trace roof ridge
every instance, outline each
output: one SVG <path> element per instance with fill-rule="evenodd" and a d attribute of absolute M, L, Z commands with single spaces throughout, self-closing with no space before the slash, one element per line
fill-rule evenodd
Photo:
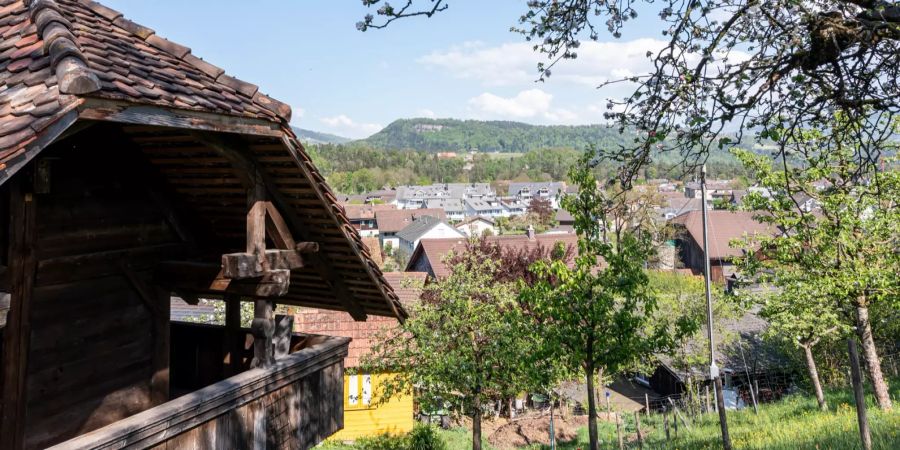
<path fill-rule="evenodd" d="M 217 82 L 221 83 L 233 89 L 240 95 L 252 101 L 261 107 L 273 113 L 287 123 L 290 122 L 292 111 L 289 105 L 259 92 L 258 86 L 254 84 L 232 77 L 226 74 L 224 69 L 210 63 L 191 53 L 191 49 L 157 35 L 155 31 L 125 18 L 124 14 L 95 1 L 91 0 L 76 0 L 80 3 L 118 27 L 141 39 L 147 44 L 157 49 L 167 53 L 181 61 L 192 66 Z M 34 0 L 36 2 L 55 0 Z"/>
<path fill-rule="evenodd" d="M 53 0 L 25 0 L 25 4 L 29 9 L 30 16 L 37 29 L 38 35 L 43 42 L 43 47 L 50 57 L 51 65 L 56 75 L 58 88 L 61 93 L 78 95 L 94 92 L 102 89 L 98 78 L 89 67 L 83 53 L 70 29 L 71 23 L 62 16 L 59 5 Z"/>

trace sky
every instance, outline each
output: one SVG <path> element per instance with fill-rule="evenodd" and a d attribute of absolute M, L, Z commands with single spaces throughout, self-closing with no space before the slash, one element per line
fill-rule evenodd
<path fill-rule="evenodd" d="M 158 35 L 191 48 L 194 54 L 226 70 L 228 74 L 260 86 L 261 91 L 292 106 L 294 126 L 355 138 L 369 136 L 398 118 L 425 117 L 520 121 L 535 124 L 581 124 L 602 123 L 608 97 L 619 98 L 629 92 L 626 84 L 600 90 L 596 86 L 604 81 L 648 71 L 646 52 L 662 47 L 662 23 L 649 11 L 630 24 L 619 40 L 606 35 L 601 42 L 583 44 L 578 59 L 561 63 L 546 82 L 537 82 L 536 64 L 543 60 L 519 34 L 509 32 L 525 9 L 525 0 L 449 0 L 450 9 L 429 19 L 412 18 L 394 22 L 388 29 L 359 32 L 354 25 L 370 11 L 357 0 L 101 0 L 106 5 L 123 13 L 127 18 L 155 30 Z"/>

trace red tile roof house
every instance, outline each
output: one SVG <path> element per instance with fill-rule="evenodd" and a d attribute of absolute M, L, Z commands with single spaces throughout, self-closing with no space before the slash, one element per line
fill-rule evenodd
<path fill-rule="evenodd" d="M 425 239 L 419 242 L 408 263 L 406 270 L 411 271 L 428 273 L 431 278 L 441 278 L 450 275 L 450 269 L 445 260 L 448 254 L 452 252 L 456 253 L 466 250 L 467 238 L 450 238 L 448 239 Z M 541 247 L 551 250 L 558 242 L 576 249 L 578 237 L 576 234 L 528 234 L 526 235 L 509 235 L 484 237 L 488 242 L 498 244 L 505 249 L 530 249 Z"/>
<path fill-rule="evenodd" d="M 396 210 L 396 206 L 388 204 L 365 204 L 361 205 L 355 204 L 345 204 L 343 205 L 346 214 L 350 222 L 359 232 L 362 237 L 377 237 L 379 233 L 375 218 L 375 212 L 385 210 Z"/>
<path fill-rule="evenodd" d="M 0 449 L 161 448 L 310 448 L 342 427 L 343 362 L 348 352 L 349 338 L 292 334 L 289 318 L 273 316 L 274 303 L 346 311 L 357 321 L 371 316 L 406 317 L 398 298 L 378 269 L 323 178 L 289 127 L 291 108 L 192 54 L 190 49 L 164 39 L 113 10 L 89 0 L 0 0 L 0 230 L 0 287 L 9 300 L 2 332 Z M 170 323 L 170 301 L 174 294 L 189 301 L 199 296 L 225 300 L 229 306 L 225 327 Z M 252 329 L 240 329 L 239 302 L 254 302 L 256 315 Z"/>
<path fill-rule="evenodd" d="M 717 282 L 723 282 L 734 274 L 733 258 L 743 254 L 743 249 L 731 245 L 732 241 L 757 234 L 772 235 L 774 229 L 771 225 L 762 223 L 754 219 L 754 213 L 742 211 L 713 210 L 708 212 L 709 253 L 711 280 Z M 669 220 L 677 229 L 676 243 L 682 263 L 695 274 L 702 274 L 704 270 L 702 211 L 689 211 Z"/>
<path fill-rule="evenodd" d="M 418 218 L 428 216 L 436 218 L 442 221 L 447 220 L 446 214 L 443 209 L 435 208 L 424 208 L 420 209 L 382 210 L 375 211 L 376 224 L 378 228 L 382 247 L 386 248 L 390 244 L 392 248 L 396 250 L 399 246 L 400 242 L 397 233 L 405 228 Z"/>

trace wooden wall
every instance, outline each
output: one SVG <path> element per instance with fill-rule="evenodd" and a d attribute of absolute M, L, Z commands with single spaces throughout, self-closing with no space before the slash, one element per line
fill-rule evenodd
<path fill-rule="evenodd" d="M 181 253 L 182 245 L 140 178 L 115 152 L 129 152 L 123 148 L 72 145 L 65 148 L 48 149 L 42 159 L 49 165 L 49 192 L 35 194 L 37 234 L 36 245 L 37 272 L 31 305 L 25 416 L 25 448 L 42 448 L 140 412 L 152 406 L 150 385 L 154 345 L 153 316 L 145 301 L 124 274 L 123 264 L 140 277 L 147 278 L 148 270 L 156 262 Z"/>

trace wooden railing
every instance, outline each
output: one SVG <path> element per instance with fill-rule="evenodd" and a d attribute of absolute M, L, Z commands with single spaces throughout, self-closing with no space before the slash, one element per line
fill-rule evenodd
<path fill-rule="evenodd" d="M 349 338 L 298 335 L 300 350 L 278 359 L 272 367 L 251 369 L 120 421 L 52 447 L 56 450 L 146 448 L 162 446 L 166 448 L 238 448 L 242 449 L 311 448 L 343 427 L 343 359 L 347 354 Z"/>

